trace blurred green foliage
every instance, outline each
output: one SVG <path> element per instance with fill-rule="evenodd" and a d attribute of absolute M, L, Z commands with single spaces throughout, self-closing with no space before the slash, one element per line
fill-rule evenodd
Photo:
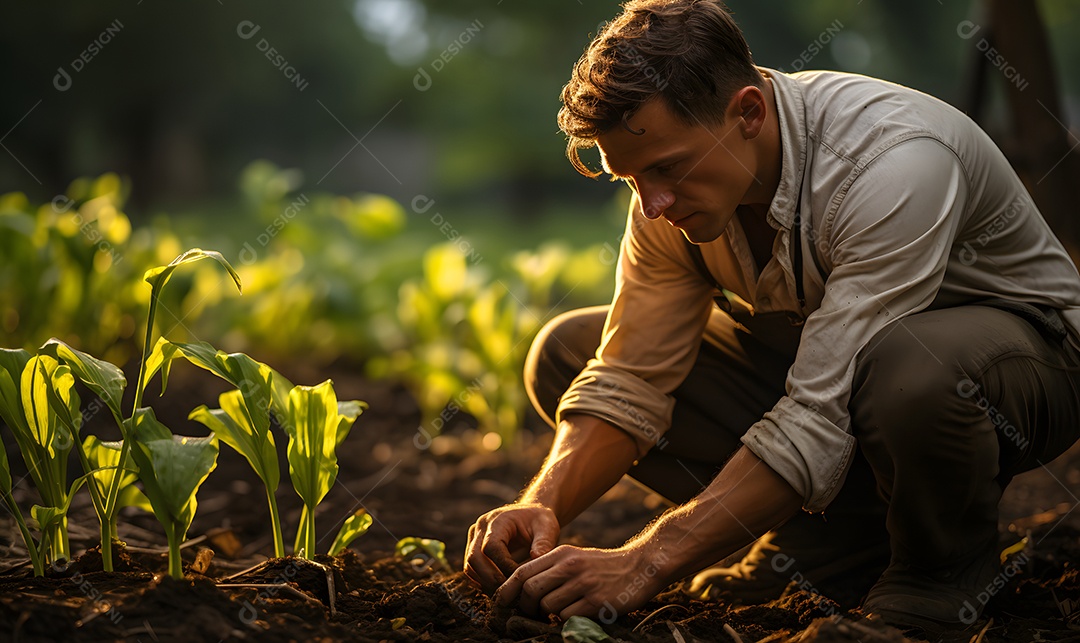
<path fill-rule="evenodd" d="M 239 182 L 246 213 L 232 220 L 212 214 L 183 231 L 171 228 L 165 215 L 134 229 L 123 209 L 129 186 L 114 174 L 74 182 L 64 196 L 36 207 L 20 192 L 0 196 L 0 312 L 5 345 L 33 348 L 53 336 L 121 365 L 139 355 L 137 320 L 147 302 L 141 276 L 148 268 L 165 263 L 192 239 L 218 245 L 235 265 L 244 284 L 244 296 L 235 295 L 226 275 L 210 266 L 197 265 L 176 275 L 159 308 L 157 329 L 178 341 L 215 337 L 226 351 L 256 351 L 277 360 L 302 361 L 314 367 L 338 360 L 365 364 L 371 376 L 400 378 L 412 387 L 428 420 L 447 416 L 446 407 L 474 415 L 484 429 L 509 440 L 520 423 L 527 402 L 521 383 L 523 360 L 533 337 L 546 320 L 567 308 L 603 302 L 610 296 L 613 277 L 611 241 L 572 246 L 550 241 L 535 249 L 519 249 L 534 236 L 517 239 L 498 231 L 478 246 L 455 233 L 451 242 L 441 215 L 410 218 L 402 204 L 382 195 L 360 194 L 350 197 L 306 190 L 301 174 L 260 160 L 247 166 Z M 611 219 L 624 206 L 611 205 Z"/>

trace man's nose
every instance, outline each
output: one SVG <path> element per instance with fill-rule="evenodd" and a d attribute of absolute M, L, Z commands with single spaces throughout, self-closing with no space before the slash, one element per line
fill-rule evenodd
<path fill-rule="evenodd" d="M 669 191 L 654 191 L 641 195 L 641 206 L 643 216 L 649 219 L 656 219 L 675 203 L 675 197 L 673 193 Z"/>

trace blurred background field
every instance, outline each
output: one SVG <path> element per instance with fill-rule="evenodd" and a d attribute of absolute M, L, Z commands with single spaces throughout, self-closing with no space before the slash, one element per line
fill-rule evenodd
<path fill-rule="evenodd" d="M 409 383 L 430 420 L 448 405 L 474 414 L 482 427 L 508 438 L 520 423 L 526 405 L 519 372 L 532 335 L 557 312 L 609 300 L 628 195 L 618 185 L 580 178 L 563 157 L 564 140 L 555 125 L 559 91 L 592 33 L 618 10 L 618 3 L 383 0 L 313 3 L 146 2 L 6 5 L 0 26 L 4 95 L 0 111 L 0 344 L 34 348 L 53 335 L 123 366 L 135 356 L 147 291 L 140 275 L 191 246 L 220 250 L 239 270 L 246 288 L 243 297 L 210 265 L 177 274 L 164 303 L 160 329 L 175 340 L 196 338 L 270 362 L 302 361 L 315 367 L 342 364 Z M 1008 92 L 1035 80 L 990 54 L 988 2 L 731 0 L 759 64 L 787 71 L 825 67 L 877 76 L 927 91 L 971 112 L 1022 166 L 1024 144 Z M 1046 33 L 1031 43 L 1048 48 L 1061 105 L 1044 109 L 1064 127 L 1080 112 L 1080 5 L 1066 0 L 1036 2 Z"/>

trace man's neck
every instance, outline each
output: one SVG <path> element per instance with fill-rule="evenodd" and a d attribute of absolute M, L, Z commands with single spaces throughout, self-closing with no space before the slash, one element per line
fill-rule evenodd
<path fill-rule="evenodd" d="M 763 130 L 756 140 L 758 161 L 755 176 L 757 180 L 752 185 L 743 203 L 751 207 L 756 214 L 760 212 L 764 218 L 779 186 L 782 170 L 782 147 L 776 98 L 771 79 L 767 77 L 763 90 L 769 110 Z"/>

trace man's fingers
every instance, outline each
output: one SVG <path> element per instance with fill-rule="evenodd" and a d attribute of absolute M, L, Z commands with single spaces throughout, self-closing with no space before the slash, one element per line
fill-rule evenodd
<path fill-rule="evenodd" d="M 464 569 L 465 574 L 480 586 L 485 593 L 490 594 L 505 582 L 506 576 L 484 553 L 480 547 L 481 543 L 479 539 L 480 530 L 475 523 L 470 527 Z"/>
<path fill-rule="evenodd" d="M 539 557 L 551 551 L 555 546 L 559 536 L 560 528 L 558 522 L 554 517 L 547 515 L 543 515 L 538 519 L 534 529 L 534 533 L 530 551 L 530 557 L 534 559 Z"/>
<path fill-rule="evenodd" d="M 513 538 L 516 527 L 512 529 L 506 521 L 492 524 L 484 538 L 481 548 L 484 555 L 492 562 L 507 576 L 513 574 L 518 565 L 509 551 L 508 544 Z"/>
<path fill-rule="evenodd" d="M 489 560 L 479 552 L 476 553 L 466 561 L 464 571 L 467 576 L 478 584 L 484 592 L 490 595 L 506 582 L 506 576 Z"/>

